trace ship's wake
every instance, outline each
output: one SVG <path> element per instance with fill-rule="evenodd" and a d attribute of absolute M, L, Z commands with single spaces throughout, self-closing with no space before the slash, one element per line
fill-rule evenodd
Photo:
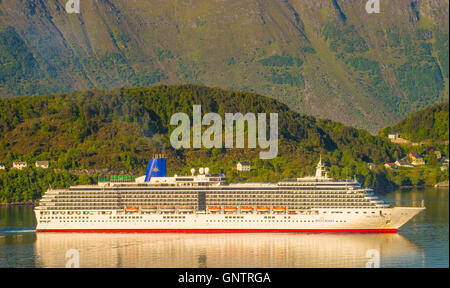
<path fill-rule="evenodd" d="M 36 229 L 32 227 L 19 228 L 15 227 L 6 227 L 4 228 L 0 228 L 0 235 L 17 234 L 22 234 L 35 233 L 36 231 Z"/>

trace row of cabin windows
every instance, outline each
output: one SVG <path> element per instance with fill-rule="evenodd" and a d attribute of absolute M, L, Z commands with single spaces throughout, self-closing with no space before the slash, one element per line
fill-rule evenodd
<path fill-rule="evenodd" d="M 283 222 L 302 223 L 308 223 L 306 222 L 313 223 L 317 221 L 314 221 L 319 219 L 314 219 L 316 220 L 207 220 L 205 221 L 210 223 L 230 222 L 239 222 L 256 223 L 260 222 L 265 223 L 272 223 Z M 348 222 L 345 220 L 337 220 L 334 222 L 343 222 L 341 223 Z"/>
<path fill-rule="evenodd" d="M 333 196 L 340 196 L 338 195 L 353 197 L 359 197 L 366 196 L 366 193 L 347 193 L 347 191 L 340 191 L 339 193 L 330 191 L 306 191 L 306 193 L 300 193 L 296 191 L 265 192 L 255 193 L 256 191 L 225 192 L 222 191 L 205 191 L 209 197 L 221 197 L 236 196 L 240 197 L 259 196 L 272 196 L 281 197 L 311 195 L 319 195 L 324 196 L 328 195 Z M 95 193 L 97 194 L 89 193 L 61 193 L 51 196 L 59 198 L 84 198 L 88 197 L 97 198 L 123 198 L 127 197 L 131 198 L 150 197 L 155 197 L 169 195 L 172 197 L 191 197 L 196 196 L 199 191 L 189 193 L 165 191 L 160 192 L 146 192 L 130 194 L 113 194 Z M 46 197 L 51 195 L 43 195 Z"/>
<path fill-rule="evenodd" d="M 53 219 L 87 219 L 90 217 L 86 216 L 51 216 L 47 217 L 40 215 L 40 219 L 44 220 Z M 128 219 L 143 219 L 143 216 L 109 216 L 109 219 L 118 219 L 122 220 L 123 219 L 127 220 Z M 163 219 L 184 219 L 187 217 L 185 216 L 163 216 Z M 225 219 L 244 219 L 244 216 L 225 216 Z M 345 212 L 342 211 L 332 211 L 329 213 L 333 214 L 337 213 L 341 214 Z M 275 216 L 264 216 L 264 219 L 275 219 Z M 347 214 L 352 214 L 350 213 L 359 214 L 359 211 L 347 211 Z M 290 216 L 284 216 L 284 219 L 289 219 L 292 217 Z M 361 214 L 368 214 L 368 212 L 366 211 L 362 211 Z M 371 214 L 376 214 L 376 212 L 371 210 Z M 327 214 L 327 212 L 323 210 L 322 214 Z M 209 220 L 212 221 L 214 220 Z"/>
<path fill-rule="evenodd" d="M 129 222 L 152 223 L 167 223 L 186 222 L 186 219 L 162 220 L 152 220 L 130 219 L 122 219 L 118 220 L 118 219 L 99 220 L 77 219 L 68 219 L 62 218 L 64 219 L 53 219 L 56 220 L 61 220 L 58 222 L 67 223 L 110 223 L 108 222 L 116 223 Z M 206 222 L 211 223 L 233 223 L 237 222 L 250 223 L 278 223 L 282 222 L 286 223 L 313 223 L 319 219 L 313 220 L 270 220 L 239 220 L 235 219 L 233 220 L 227 219 L 229 220 L 206 220 Z M 41 223 L 48 223 L 52 221 L 47 219 L 42 219 Z M 343 223 L 348 222 L 345 220 L 337 220 L 333 222 Z"/>
<path fill-rule="evenodd" d="M 130 219 L 123 219 L 119 220 L 117 219 L 111 220 L 113 219 L 105 220 L 101 220 L 75 219 L 56 219 L 54 220 L 59 220 L 59 222 L 66 223 L 111 223 L 132 222 L 149 223 L 154 222 L 152 223 L 158 222 L 162 223 L 163 222 L 185 222 L 187 221 L 183 219 L 175 220 L 150 220 Z M 52 220 L 42 219 L 41 223 L 48 223 Z"/>

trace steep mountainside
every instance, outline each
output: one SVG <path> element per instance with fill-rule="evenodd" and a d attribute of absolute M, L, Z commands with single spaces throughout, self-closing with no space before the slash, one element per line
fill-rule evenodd
<path fill-rule="evenodd" d="M 64 9 L 66 0 L 0 0 L 0 97 L 49 93 L 100 88 L 148 86 L 159 83 L 189 83 L 256 92 L 279 100 L 298 112 L 340 121 L 348 125 L 365 128 L 373 132 L 428 105 L 448 100 L 448 54 L 449 32 L 448 28 L 449 4 L 448 0 L 411 0 L 381 1 L 381 14 L 366 14 L 363 0 L 169 0 L 81 0 L 81 14 L 67 14 Z"/>
<path fill-rule="evenodd" d="M 449 140 L 449 102 L 437 104 L 414 113 L 394 126 L 385 128 L 379 133 L 384 136 L 392 132 L 397 132 L 401 134 L 401 137 L 416 142 L 420 142 L 426 140 L 439 141 L 437 142 Z"/>

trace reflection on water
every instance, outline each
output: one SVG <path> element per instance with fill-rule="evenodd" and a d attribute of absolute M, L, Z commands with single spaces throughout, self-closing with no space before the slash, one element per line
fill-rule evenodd
<path fill-rule="evenodd" d="M 80 267 L 237 267 L 364 267 L 369 259 L 366 254 L 372 249 L 378 250 L 380 254 L 381 266 L 385 263 L 405 265 L 423 260 L 423 251 L 418 246 L 399 234 L 273 234 L 269 233 L 245 234 L 115 234 L 89 233 L 83 234 L 75 233 L 38 233 L 35 245 L 35 250 L 39 260 L 38 266 L 47 267 L 64 267 L 66 262 L 65 255 L 67 250 L 74 249 L 79 250 L 80 260 Z"/>
<path fill-rule="evenodd" d="M 0 208 L 0 267 L 66 267 L 66 251 L 73 248 L 79 251 L 81 267 L 365 267 L 369 259 L 368 250 L 379 250 L 381 267 L 448 267 L 449 254 L 448 229 L 449 214 L 448 199 L 448 189 L 438 189 L 430 188 L 392 191 L 380 196 L 398 206 L 416 206 L 424 199 L 427 210 L 404 226 L 399 234 L 340 234 L 324 233 L 318 234 L 286 233 L 212 234 L 182 234 L 170 233 L 166 234 L 112 233 L 34 233 L 35 220 L 31 207 Z"/>

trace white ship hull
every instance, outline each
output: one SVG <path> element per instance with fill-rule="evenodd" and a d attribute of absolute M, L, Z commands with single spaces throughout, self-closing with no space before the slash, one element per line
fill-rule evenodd
<path fill-rule="evenodd" d="M 83 231 L 112 232 L 237 232 L 357 232 L 395 232 L 408 221 L 425 208 L 405 207 L 395 207 L 383 209 L 317 209 L 317 214 L 311 215 L 303 215 L 297 214 L 293 215 L 245 214 L 116 214 L 116 211 L 56 211 L 50 215 L 41 215 L 41 210 L 35 210 L 36 216 L 38 220 L 37 231 L 63 231 L 70 232 Z"/>
<path fill-rule="evenodd" d="M 392 208 L 374 195 L 371 189 L 365 189 L 355 180 L 337 180 L 328 177 L 321 160 L 318 163 L 315 177 L 307 177 L 283 180 L 277 183 L 245 183 L 225 184 L 225 174 L 209 174 L 209 169 L 201 169 L 198 176 L 192 169 L 192 176 L 181 176 L 167 177 L 165 159 L 158 157 L 149 162 L 146 175 L 138 178 L 124 175 L 114 176 L 108 181 L 101 180 L 97 185 L 77 185 L 64 190 L 50 190 L 44 195 L 35 211 L 38 224 L 37 231 L 167 232 L 312 232 L 325 231 L 394 232 L 425 208 L 401 207 Z"/>

